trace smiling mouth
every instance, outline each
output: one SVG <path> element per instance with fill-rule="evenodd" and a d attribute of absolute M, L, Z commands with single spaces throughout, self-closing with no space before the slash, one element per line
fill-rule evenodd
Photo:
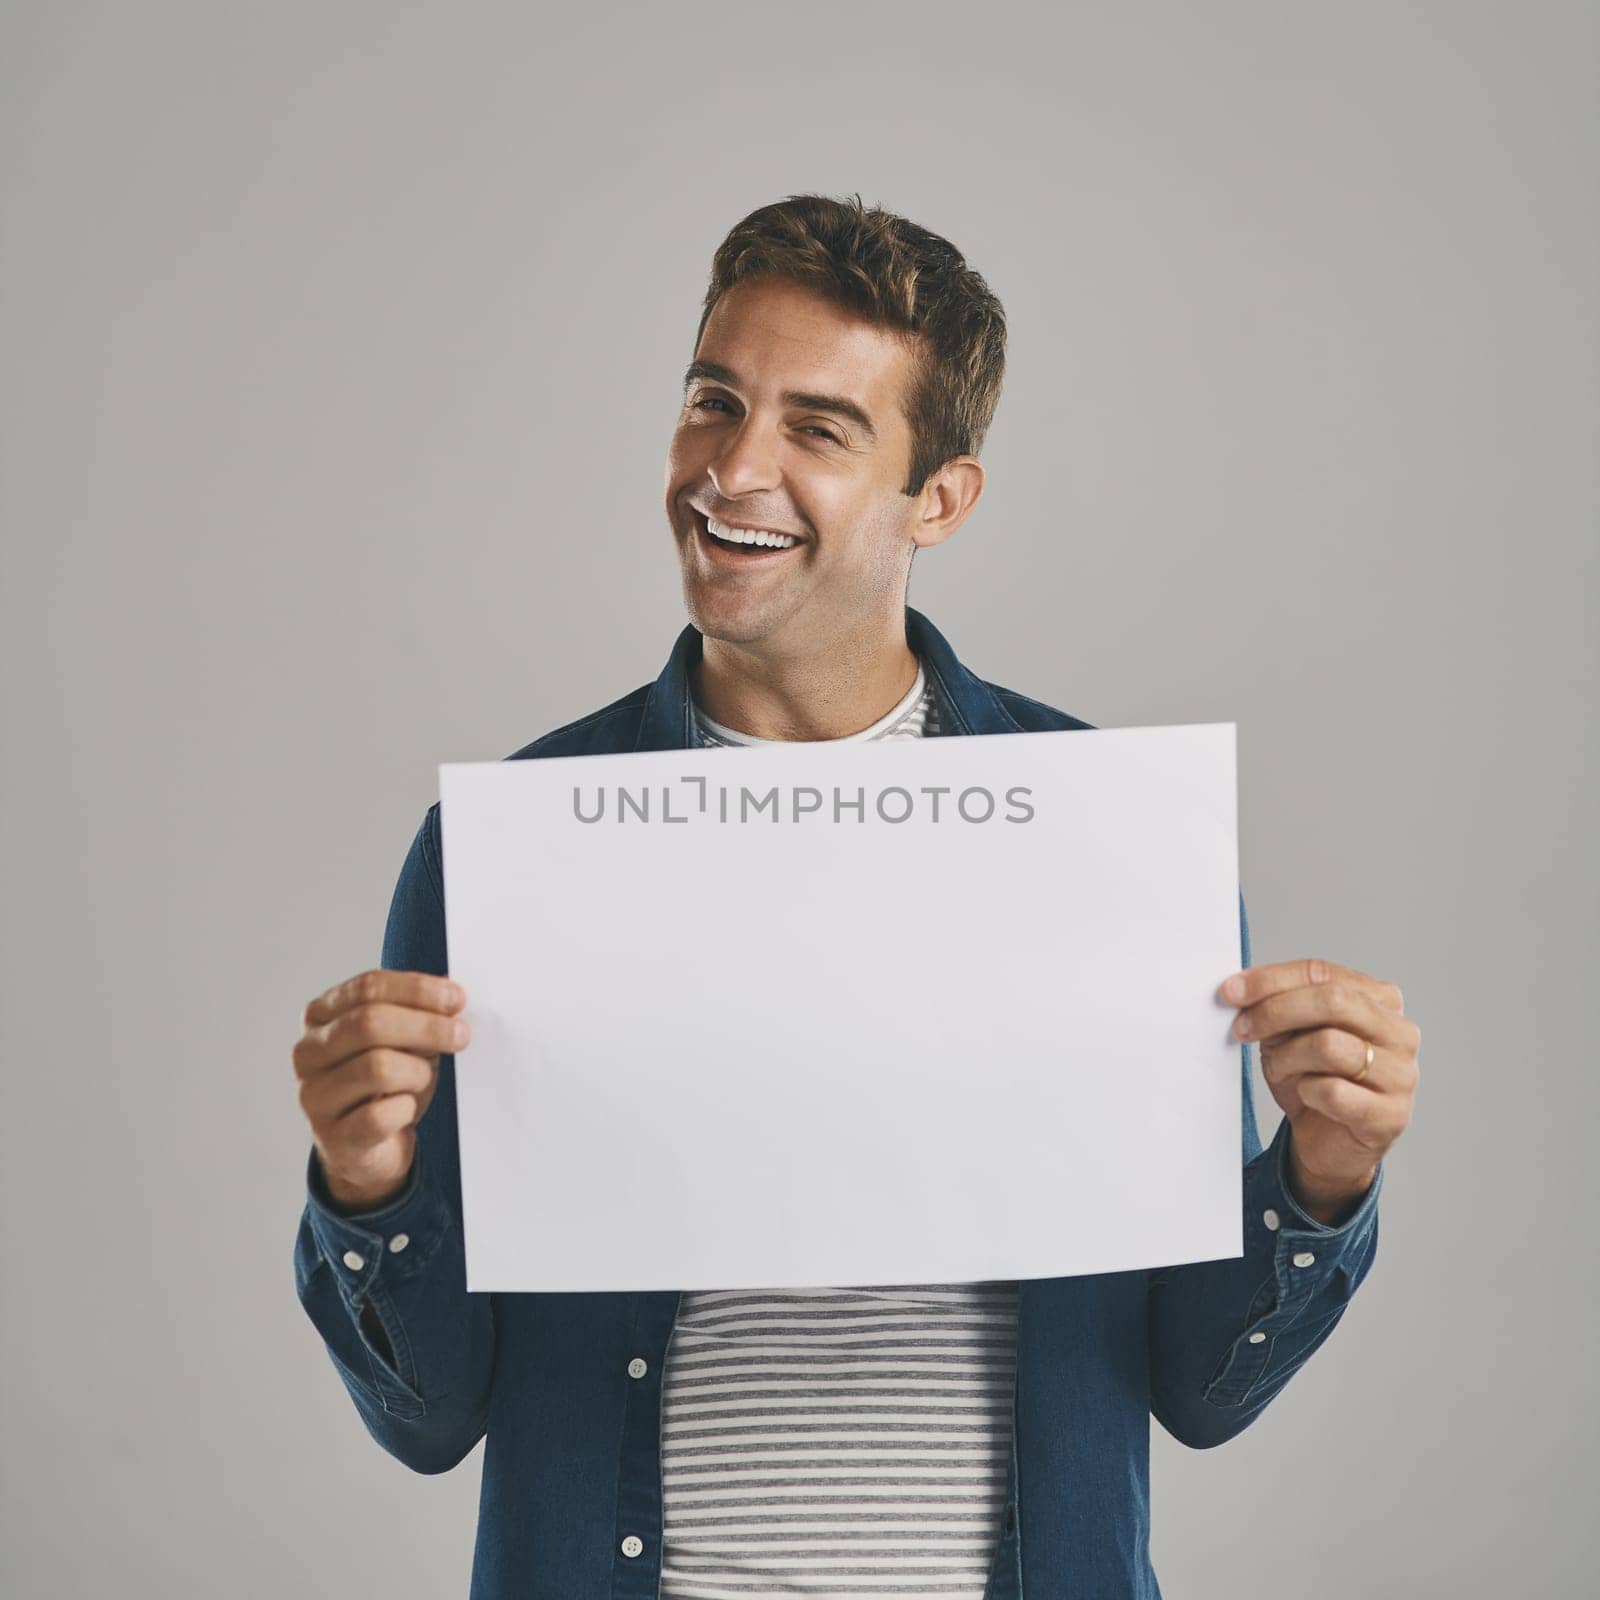
<path fill-rule="evenodd" d="M 731 527 L 708 517 L 696 508 L 690 508 L 702 546 L 716 554 L 738 561 L 757 562 L 775 559 L 800 548 L 806 541 L 787 534 L 775 534 Z"/>

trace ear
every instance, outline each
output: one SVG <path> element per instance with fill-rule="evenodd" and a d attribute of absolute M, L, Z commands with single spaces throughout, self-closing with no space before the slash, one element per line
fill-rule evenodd
<path fill-rule="evenodd" d="M 928 477 L 920 493 L 912 530 L 913 543 L 918 549 L 939 544 L 956 532 L 981 496 L 985 478 L 984 469 L 976 456 L 962 455 L 953 458 Z"/>

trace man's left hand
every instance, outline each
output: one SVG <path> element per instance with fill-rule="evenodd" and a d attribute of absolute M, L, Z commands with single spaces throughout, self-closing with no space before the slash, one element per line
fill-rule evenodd
<path fill-rule="evenodd" d="M 1335 963 L 1314 958 L 1248 968 L 1221 985 L 1221 999 L 1241 1008 L 1232 1028 L 1238 1039 L 1258 1041 L 1264 1078 L 1290 1123 L 1289 1171 L 1296 1201 L 1316 1220 L 1335 1226 L 1351 1213 L 1374 1181 L 1380 1160 L 1410 1122 L 1419 1070 L 1420 1028 L 1404 1015 L 1401 990 L 1394 984 Z"/>

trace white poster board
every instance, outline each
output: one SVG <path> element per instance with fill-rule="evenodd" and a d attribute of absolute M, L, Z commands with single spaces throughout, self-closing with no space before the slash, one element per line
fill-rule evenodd
<path fill-rule="evenodd" d="M 473 1291 L 580 1291 L 875 1285 L 1055 1277 L 1241 1254 L 1240 1051 L 1217 985 L 1240 965 L 1234 724 L 1209 724 L 452 763 L 440 767 L 449 970 L 466 990 L 473 1037 L 455 1063 L 468 1286 Z"/>

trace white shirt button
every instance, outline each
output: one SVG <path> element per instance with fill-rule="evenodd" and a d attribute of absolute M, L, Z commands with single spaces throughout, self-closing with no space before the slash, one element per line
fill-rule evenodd
<path fill-rule="evenodd" d="M 1251 1344 L 1259 1344 L 1265 1341 L 1266 1335 L 1262 1332 L 1258 1331 L 1253 1333 L 1248 1337 Z"/>
<path fill-rule="evenodd" d="M 1292 1258 L 1293 1265 L 1298 1268 L 1308 1267 L 1314 1263 L 1315 1259 L 1314 1254 L 1308 1251 L 1296 1253 Z"/>
<path fill-rule="evenodd" d="M 1269 1208 L 1263 1212 L 1263 1221 L 1268 1230 L 1275 1231 L 1280 1227 L 1280 1217 L 1274 1209 Z"/>
<path fill-rule="evenodd" d="M 647 1363 L 642 1358 L 634 1357 L 628 1364 L 627 1370 L 630 1377 L 635 1379 L 642 1378 L 648 1370 Z"/>
<path fill-rule="evenodd" d="M 362 1269 L 366 1265 L 364 1257 L 352 1249 L 345 1252 L 342 1258 L 345 1265 L 352 1270 L 357 1271 Z"/>
<path fill-rule="evenodd" d="M 621 1551 L 625 1556 L 630 1558 L 637 1557 L 643 1550 L 642 1541 L 636 1536 L 630 1534 L 621 1541 Z"/>
<path fill-rule="evenodd" d="M 398 1253 L 406 1248 L 409 1243 L 409 1236 L 404 1233 L 398 1233 L 390 1239 L 388 1248 L 392 1252 Z"/>

